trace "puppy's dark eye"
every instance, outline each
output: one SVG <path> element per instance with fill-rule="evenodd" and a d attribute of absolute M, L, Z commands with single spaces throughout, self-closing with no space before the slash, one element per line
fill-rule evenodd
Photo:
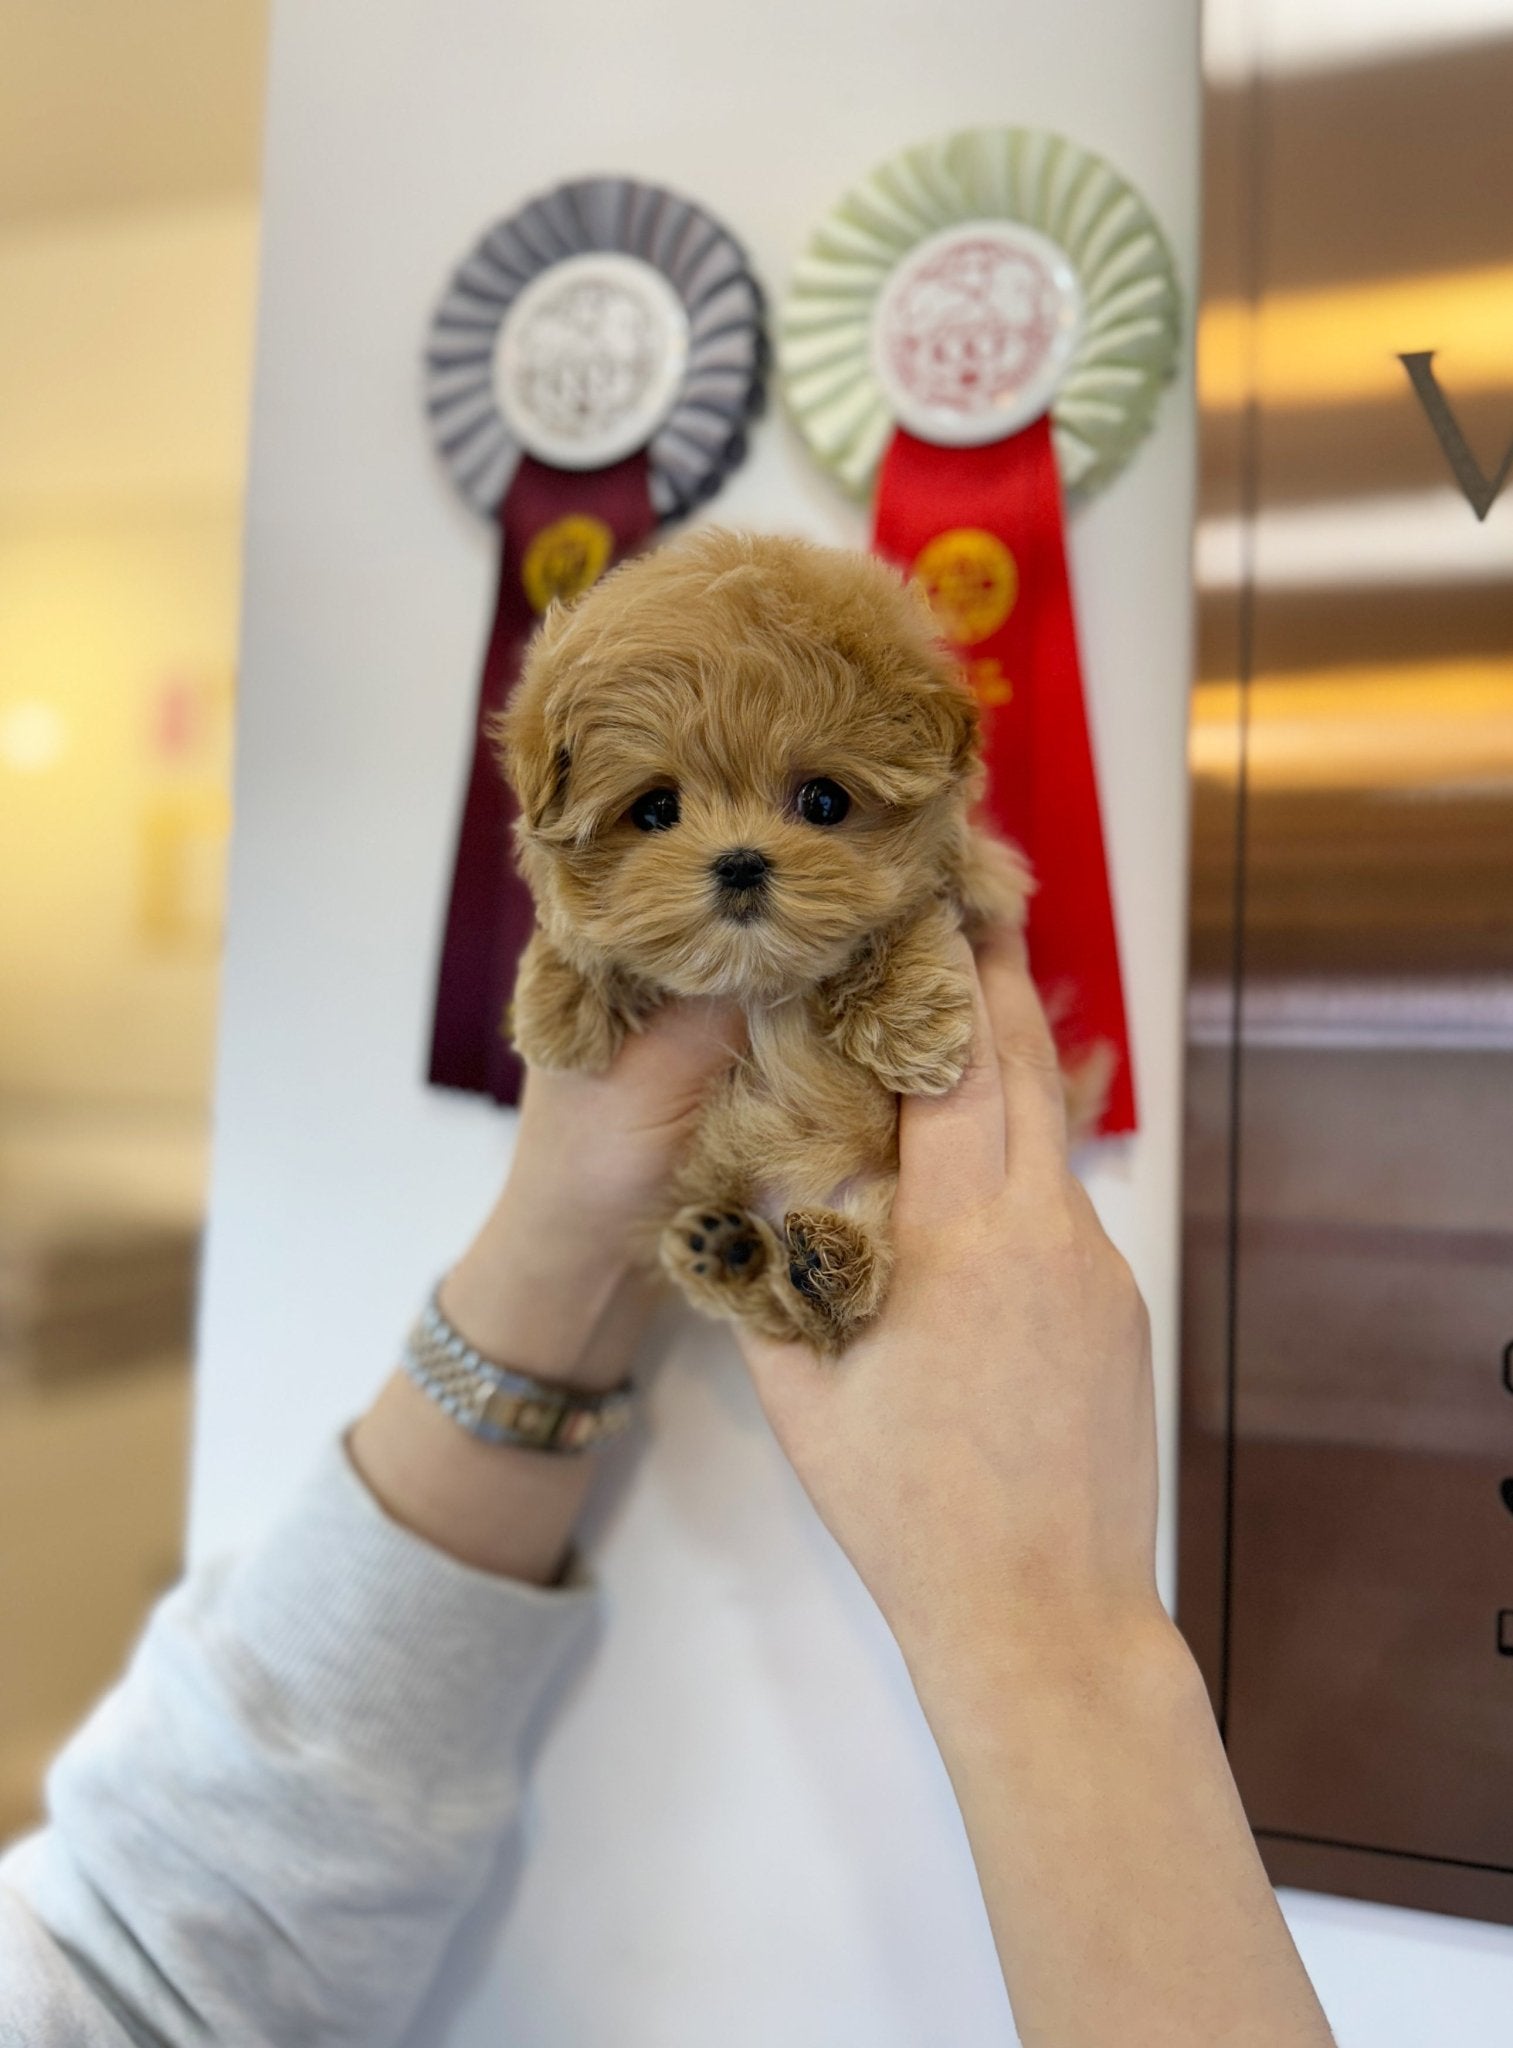
<path fill-rule="evenodd" d="M 796 806 L 799 814 L 805 821 L 818 826 L 830 826 L 838 824 L 846 817 L 851 805 L 851 799 L 847 791 L 831 778 L 819 777 L 806 782 L 797 794 Z"/>
<path fill-rule="evenodd" d="M 644 832 L 666 831 L 678 823 L 680 814 L 679 796 L 676 790 L 671 788 L 655 788 L 638 797 L 630 807 L 627 815 L 631 823 Z"/>

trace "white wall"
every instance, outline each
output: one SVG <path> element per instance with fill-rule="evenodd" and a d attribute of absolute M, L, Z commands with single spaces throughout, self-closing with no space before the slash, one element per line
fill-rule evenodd
<path fill-rule="evenodd" d="M 1141 186 L 1168 227 L 1188 287 L 1194 272 L 1198 94 L 1193 0 L 1073 0 L 1035 9 L 961 0 L 947 14 L 904 0 L 670 0 L 656 9 L 603 0 L 528 9 L 475 0 L 325 0 L 278 10 L 274 32 L 232 894 L 195 1481 L 194 1546 L 200 1552 L 256 1530 L 294 1473 L 383 1373 L 411 1308 L 490 1198 L 509 1148 L 507 1119 L 419 1086 L 432 964 L 493 569 L 489 536 L 455 501 L 431 461 L 416 401 L 419 338 L 448 267 L 488 220 L 559 177 L 608 168 L 682 186 L 728 219 L 776 294 L 816 214 L 851 179 L 900 146 L 961 124 L 1019 120 L 1061 129 L 1105 152 Z M 1002 2042 L 1008 2020 L 958 1821 L 891 1643 L 773 1452 L 724 1338 L 680 1322 L 651 1396 L 649 1437 L 607 1502 L 594 1543 L 607 1626 L 541 1762 L 529 1851 L 501 1933 L 488 1914 L 419 2036 L 428 2042 L 768 2048 L 773 2041 L 878 2048 Z M 1183 938 L 1191 399 L 1184 381 L 1133 468 L 1076 523 L 1074 561 L 1129 978 L 1145 1130 L 1091 1172 L 1098 1203 L 1152 1300 L 1166 1451 L 1171 1447 L 1180 1001 Z M 717 516 L 855 542 L 864 530 L 773 417 Z"/>

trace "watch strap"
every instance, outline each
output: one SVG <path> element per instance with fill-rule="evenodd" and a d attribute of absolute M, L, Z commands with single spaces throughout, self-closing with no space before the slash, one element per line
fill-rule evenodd
<path fill-rule="evenodd" d="M 622 1434 L 630 1421 L 634 1390 L 629 1382 L 599 1393 L 546 1382 L 483 1357 L 447 1320 L 434 1293 L 405 1341 L 399 1364 L 411 1380 L 469 1433 L 485 1442 L 569 1455 L 599 1448 Z"/>

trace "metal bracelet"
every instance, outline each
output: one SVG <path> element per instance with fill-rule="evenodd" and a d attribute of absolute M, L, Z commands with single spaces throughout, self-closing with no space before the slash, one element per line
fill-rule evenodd
<path fill-rule="evenodd" d="M 634 1389 L 628 1381 L 601 1394 L 552 1384 L 484 1358 L 448 1321 L 434 1292 L 406 1340 L 399 1363 L 411 1380 L 469 1433 L 490 1444 L 515 1446 L 559 1454 L 574 1454 L 602 1447 L 623 1433 L 630 1420 Z"/>

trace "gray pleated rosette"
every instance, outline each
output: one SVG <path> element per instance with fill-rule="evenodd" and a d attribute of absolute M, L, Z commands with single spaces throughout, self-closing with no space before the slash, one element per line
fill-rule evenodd
<path fill-rule="evenodd" d="M 623 426 L 644 417 L 651 500 L 660 520 L 672 520 L 713 495 L 745 455 L 748 424 L 761 409 L 767 355 L 762 294 L 739 244 L 711 214 L 672 191 L 625 178 L 605 176 L 563 183 L 492 226 L 458 267 L 430 324 L 424 361 L 425 400 L 435 446 L 462 496 L 485 517 L 494 515 L 525 451 L 564 467 L 593 468 L 594 439 L 585 431 L 583 460 L 568 451 L 575 421 Z M 535 435 L 508 401 L 512 389 L 532 411 Z"/>

